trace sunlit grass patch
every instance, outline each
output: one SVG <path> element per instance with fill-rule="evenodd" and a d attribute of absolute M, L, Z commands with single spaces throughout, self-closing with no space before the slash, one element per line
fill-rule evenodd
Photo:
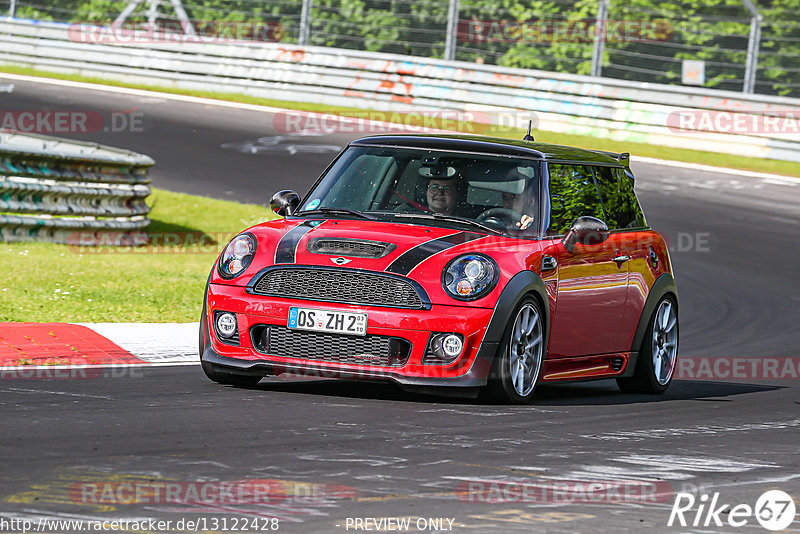
<path fill-rule="evenodd" d="M 149 199 L 151 224 L 148 229 L 151 244 L 139 247 L 88 247 L 42 243 L 0 243 L 0 321 L 61 322 L 185 322 L 198 320 L 206 280 L 215 259 L 229 238 L 249 226 L 274 217 L 266 207 L 237 203 L 155 189 Z"/>

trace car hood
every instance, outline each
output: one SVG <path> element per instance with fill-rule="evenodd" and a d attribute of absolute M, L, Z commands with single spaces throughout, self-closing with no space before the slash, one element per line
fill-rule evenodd
<path fill-rule="evenodd" d="M 433 301 L 458 302 L 447 296 L 441 288 L 441 273 L 447 262 L 463 253 L 480 252 L 495 258 L 506 257 L 505 264 L 515 253 L 522 255 L 517 265 L 526 263 L 524 256 L 530 256 L 538 247 L 536 242 L 464 230 L 415 224 L 360 220 L 319 218 L 321 219 L 280 219 L 261 224 L 248 230 L 258 241 L 256 256 L 244 273 L 233 280 L 224 280 L 214 271 L 211 283 L 245 285 L 262 269 L 278 265 L 306 265 L 348 269 L 360 269 L 410 277 L 423 285 Z M 507 274 L 500 264 L 500 288 L 504 285 L 502 280 Z M 519 247 L 522 242 L 528 246 Z"/>

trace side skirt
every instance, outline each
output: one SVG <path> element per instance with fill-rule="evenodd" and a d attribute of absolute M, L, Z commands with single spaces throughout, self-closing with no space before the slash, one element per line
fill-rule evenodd
<path fill-rule="evenodd" d="M 626 371 L 630 361 L 630 353 L 614 353 L 608 354 L 569 358 L 545 359 L 541 377 L 541 383 L 589 380 L 594 379 L 615 378 L 621 376 Z"/>

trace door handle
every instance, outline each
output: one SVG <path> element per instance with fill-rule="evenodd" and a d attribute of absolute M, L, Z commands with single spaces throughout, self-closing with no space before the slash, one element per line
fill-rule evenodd
<path fill-rule="evenodd" d="M 613 259 L 614 262 L 618 263 L 622 263 L 627 261 L 631 258 L 627 255 L 621 255 L 614 258 Z"/>

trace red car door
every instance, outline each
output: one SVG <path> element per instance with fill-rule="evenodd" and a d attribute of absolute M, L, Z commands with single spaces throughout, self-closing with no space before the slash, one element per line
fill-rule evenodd
<path fill-rule="evenodd" d="M 550 218 L 548 233 L 559 236 L 545 249 L 545 254 L 555 258 L 557 282 L 556 310 L 552 317 L 548 357 L 557 358 L 612 353 L 624 350 L 620 344 L 620 332 L 626 304 L 629 276 L 629 264 L 624 253 L 628 246 L 625 232 L 611 232 L 606 242 L 590 245 L 576 244 L 573 251 L 567 250 L 561 241 L 573 221 L 580 216 L 592 216 L 605 221 L 606 217 L 593 170 L 590 166 L 563 164 L 549 164 Z"/>
<path fill-rule="evenodd" d="M 620 168 L 595 168 L 595 175 L 601 195 L 608 225 L 619 237 L 620 257 L 628 258 L 627 262 L 630 275 L 624 313 L 620 323 L 619 351 L 629 351 L 642 313 L 649 289 L 659 272 L 659 262 L 663 262 L 666 256 L 661 246 L 661 239 L 657 234 L 648 228 L 634 190 L 633 175 Z"/>
<path fill-rule="evenodd" d="M 549 357 L 569 357 L 616 352 L 622 350 L 618 341 L 626 303 L 629 272 L 628 262 L 619 261 L 624 236 L 612 233 L 607 241 L 598 245 L 576 245 L 575 252 L 568 252 L 559 241 L 551 247 L 557 262 L 557 291 L 556 312 L 552 319 Z"/>

